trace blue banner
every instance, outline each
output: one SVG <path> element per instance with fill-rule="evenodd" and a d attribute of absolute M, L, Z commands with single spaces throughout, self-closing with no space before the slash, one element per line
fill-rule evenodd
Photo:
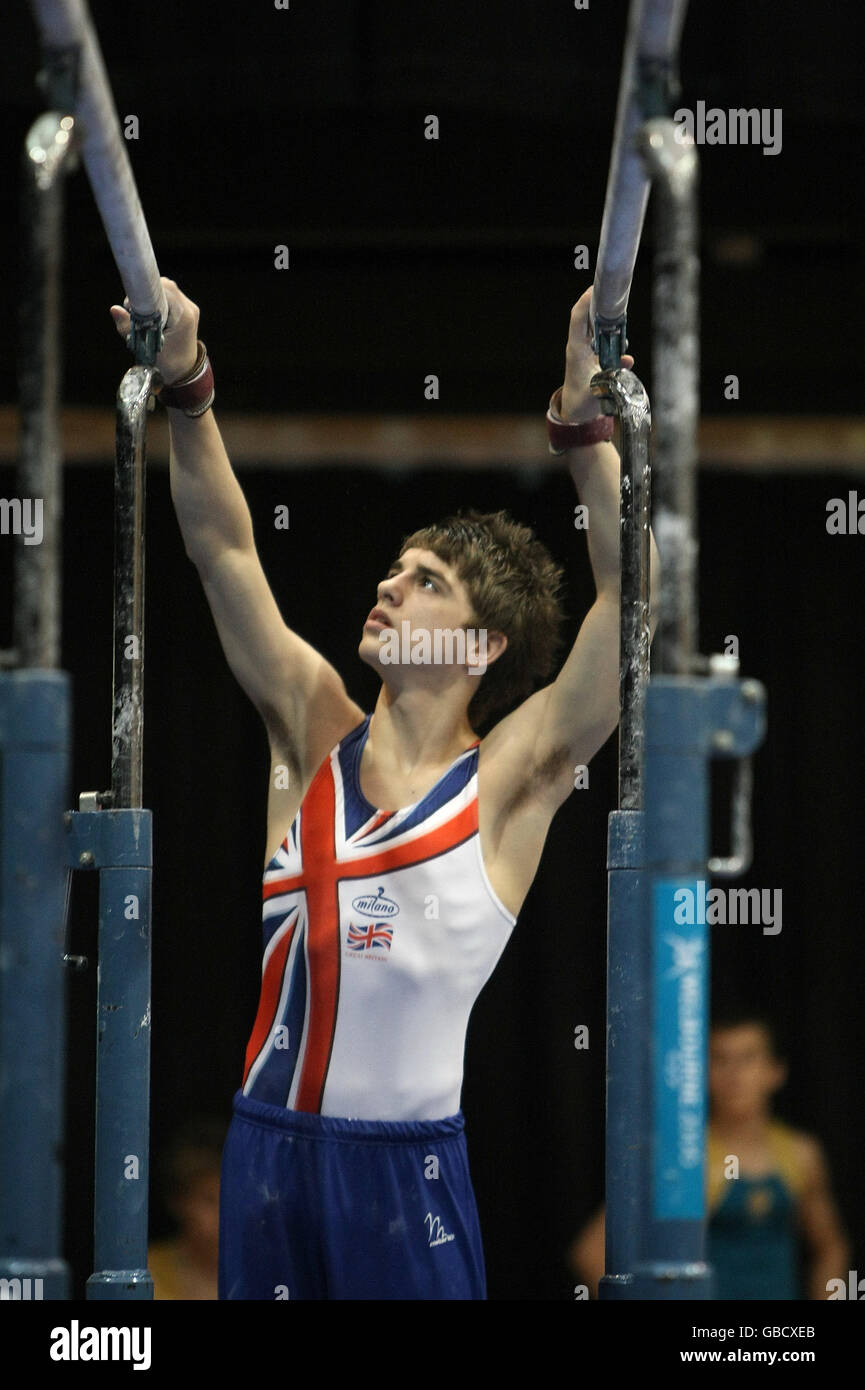
<path fill-rule="evenodd" d="M 652 944 L 654 991 L 653 1105 L 654 1117 L 652 1193 L 654 1219 L 703 1219 L 705 1196 L 704 1165 L 705 1148 L 708 1028 L 708 943 L 705 908 L 706 886 L 703 881 L 655 879 L 652 894 Z"/>

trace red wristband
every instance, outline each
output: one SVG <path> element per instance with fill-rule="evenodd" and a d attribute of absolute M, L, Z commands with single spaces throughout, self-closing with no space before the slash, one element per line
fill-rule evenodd
<path fill-rule="evenodd" d="M 560 386 L 552 395 L 546 417 L 550 453 L 558 456 L 564 454 L 569 448 L 589 446 L 612 439 L 614 432 L 614 417 L 601 415 L 585 422 L 565 422 L 559 416 L 562 389 Z"/>
<path fill-rule="evenodd" d="M 204 414 L 211 406 L 215 396 L 213 371 L 204 343 L 198 340 L 198 354 L 195 366 L 188 376 L 168 386 L 162 387 L 158 394 L 161 402 L 167 407 L 182 410 L 185 415 L 193 418 Z"/>

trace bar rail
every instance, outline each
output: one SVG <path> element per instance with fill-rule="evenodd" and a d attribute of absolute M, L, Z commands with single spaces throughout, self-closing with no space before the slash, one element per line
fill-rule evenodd
<path fill-rule="evenodd" d="M 647 118 L 667 114 L 675 84 L 679 45 L 687 0 L 633 0 L 629 15 L 613 142 L 594 283 L 592 315 L 596 350 L 603 370 L 617 368 L 626 346 L 626 312 L 650 187 L 650 178 L 636 137 Z"/>
<path fill-rule="evenodd" d="M 152 364 L 159 346 L 161 327 L 167 319 L 167 307 L 156 259 L 127 153 L 96 33 L 84 0 L 30 0 L 48 64 L 67 58 L 76 69 L 73 82 L 74 100 L 70 114 L 74 117 L 76 138 L 108 238 L 129 301 L 133 320 L 133 344 L 138 361 Z"/>

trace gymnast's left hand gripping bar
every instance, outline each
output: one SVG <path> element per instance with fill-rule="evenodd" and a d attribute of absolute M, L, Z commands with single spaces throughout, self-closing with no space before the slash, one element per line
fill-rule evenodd
<path fill-rule="evenodd" d="M 161 345 L 163 327 L 167 318 L 167 303 L 95 31 L 84 0 L 30 0 L 47 56 L 67 53 L 77 66 L 73 115 L 77 142 L 129 303 L 132 321 L 130 346 L 138 364 L 152 366 Z"/>

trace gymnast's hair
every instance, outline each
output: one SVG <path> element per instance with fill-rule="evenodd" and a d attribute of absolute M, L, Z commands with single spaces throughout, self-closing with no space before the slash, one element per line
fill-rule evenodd
<path fill-rule="evenodd" d="M 418 530 L 403 540 L 400 555 L 410 548 L 428 549 L 453 568 L 466 588 L 473 608 L 473 622 L 476 627 L 502 632 L 508 639 L 506 650 L 486 669 L 467 710 L 473 727 L 483 735 L 497 720 L 524 700 L 553 671 L 565 616 L 561 596 L 563 571 L 529 528 L 516 522 L 504 511 L 486 513 L 463 509 L 457 514 Z"/>
<path fill-rule="evenodd" d="M 724 1032 L 743 1027 L 755 1027 L 763 1031 L 771 1054 L 775 1061 L 783 1061 L 787 1059 L 788 1048 L 783 1029 L 776 1018 L 766 1010 L 759 1006 L 752 1007 L 746 1002 L 734 1002 L 732 1003 L 721 1003 L 711 1009 L 711 1033 Z"/>

